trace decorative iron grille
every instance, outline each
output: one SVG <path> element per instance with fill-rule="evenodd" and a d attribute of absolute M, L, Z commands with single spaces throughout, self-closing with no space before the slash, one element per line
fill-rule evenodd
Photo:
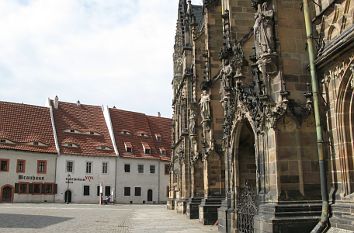
<path fill-rule="evenodd" d="M 237 197 L 237 204 L 236 208 L 237 216 L 237 226 L 238 232 L 243 233 L 253 233 L 254 231 L 254 223 L 253 221 L 256 214 L 258 210 L 258 205 L 256 201 L 256 194 L 255 187 L 250 186 L 246 181 L 246 184 L 240 188 Z"/>

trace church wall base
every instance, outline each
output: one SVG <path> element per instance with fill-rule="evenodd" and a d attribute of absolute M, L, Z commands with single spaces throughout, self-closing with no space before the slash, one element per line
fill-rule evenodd
<path fill-rule="evenodd" d="M 170 210 L 174 210 L 175 208 L 175 200 L 173 199 L 168 199 L 167 202 L 167 209 Z"/>
<path fill-rule="evenodd" d="M 185 214 L 186 212 L 186 206 L 187 200 L 185 199 L 177 199 L 179 200 L 175 200 L 175 209 L 178 214 Z"/>
<path fill-rule="evenodd" d="M 259 208 L 259 212 L 254 218 L 254 233 L 279 233 L 284 232 L 289 233 L 310 232 L 318 222 L 321 214 L 321 203 L 307 203 L 297 203 L 275 204 L 262 204 Z"/>
<path fill-rule="evenodd" d="M 334 203 L 331 207 L 333 216 L 330 219 L 330 221 L 331 227 L 346 230 L 353 231 L 354 229 L 354 225 L 353 227 L 354 221 L 353 211 L 354 207 L 354 203 L 350 203 L 348 202 L 346 203 L 340 202 L 335 204 Z"/>
<path fill-rule="evenodd" d="M 218 208 L 220 208 L 223 198 L 215 197 L 211 197 L 207 198 L 203 198 L 200 205 L 199 206 L 199 222 L 200 222 L 204 225 L 213 225 L 217 223 L 218 217 Z"/>
<path fill-rule="evenodd" d="M 190 198 L 187 203 L 187 207 L 186 212 L 187 218 L 192 219 L 199 219 L 199 206 L 201 203 L 202 198 Z"/>
<path fill-rule="evenodd" d="M 232 220 L 234 217 L 234 209 L 229 208 L 229 203 L 228 205 L 229 200 L 225 199 L 226 200 L 223 200 L 220 208 L 218 208 L 218 231 L 224 233 L 234 232 L 234 229 L 232 229 Z"/>

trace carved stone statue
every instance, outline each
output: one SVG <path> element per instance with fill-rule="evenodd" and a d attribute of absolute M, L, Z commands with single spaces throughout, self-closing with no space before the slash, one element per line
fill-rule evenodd
<path fill-rule="evenodd" d="M 200 104 L 201 112 L 202 122 L 211 120 L 210 119 L 210 95 L 208 94 L 206 90 L 203 90 L 201 95 Z"/>
<path fill-rule="evenodd" d="M 254 30 L 255 40 L 256 52 L 257 58 L 260 58 L 275 52 L 274 31 L 274 12 L 269 3 L 267 1 L 257 5 L 257 12 L 255 15 L 255 23 L 253 28 Z"/>
<path fill-rule="evenodd" d="M 190 137 L 191 145 L 191 150 L 193 159 L 197 158 L 198 156 L 198 147 L 197 143 L 196 136 L 192 136 Z"/>
<path fill-rule="evenodd" d="M 190 111 L 189 122 L 189 133 L 191 134 L 195 134 L 196 132 L 195 126 L 196 126 L 195 122 L 196 118 L 196 114 L 195 114 L 194 110 L 192 110 Z"/>
<path fill-rule="evenodd" d="M 232 80 L 234 73 L 233 68 L 229 62 L 228 58 L 227 60 L 226 58 L 223 63 L 224 63 L 222 68 L 219 74 L 216 79 L 221 79 L 220 92 L 221 96 L 221 100 L 224 100 L 228 98 L 232 85 Z"/>

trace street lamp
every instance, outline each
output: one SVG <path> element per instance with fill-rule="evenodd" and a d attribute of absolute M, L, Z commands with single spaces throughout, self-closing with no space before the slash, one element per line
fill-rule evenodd
<path fill-rule="evenodd" d="M 66 199 L 66 204 L 69 204 L 69 187 L 71 176 L 69 173 L 67 176 L 67 189 L 65 193 Z"/>

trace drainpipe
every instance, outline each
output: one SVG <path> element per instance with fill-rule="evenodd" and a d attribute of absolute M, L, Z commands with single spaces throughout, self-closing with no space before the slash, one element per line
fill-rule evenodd
<path fill-rule="evenodd" d="M 320 176 L 321 187 L 322 207 L 322 212 L 320 221 L 310 233 L 316 233 L 325 232 L 329 225 L 329 207 L 326 170 L 324 154 L 324 144 L 322 128 L 321 120 L 320 116 L 318 96 L 319 95 L 318 90 L 319 89 L 314 58 L 315 60 L 313 41 L 312 23 L 310 17 L 308 0 L 303 0 L 303 7 L 305 23 L 307 40 L 307 48 L 309 56 L 309 62 L 310 68 L 312 89 L 313 95 L 313 101 L 315 120 L 316 125 L 317 147 L 318 156 L 319 160 Z"/>

